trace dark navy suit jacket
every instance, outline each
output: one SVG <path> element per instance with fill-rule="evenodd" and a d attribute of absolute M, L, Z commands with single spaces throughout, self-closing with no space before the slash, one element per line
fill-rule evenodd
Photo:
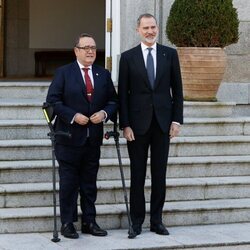
<path fill-rule="evenodd" d="M 88 117 L 89 117 L 94 113 L 103 110 L 107 113 L 107 119 L 106 121 L 116 114 L 117 108 L 117 95 L 109 71 L 97 65 L 92 65 L 92 70 L 94 81 L 94 93 L 90 104 L 87 99 L 85 83 L 84 83 L 80 69 L 76 61 L 72 63 L 61 67 L 56 71 L 55 76 L 49 88 L 46 102 L 53 104 L 54 112 L 57 117 L 54 126 L 56 131 L 62 131 L 71 133 L 72 137 L 68 138 L 64 136 L 57 136 L 56 143 L 65 145 L 76 146 L 83 146 L 87 137 L 87 130 L 89 130 L 89 137 L 92 143 L 101 145 L 103 137 L 103 123 L 95 124 L 90 122 L 85 126 L 74 123 L 71 124 L 72 120 L 76 113 L 80 113 Z"/>
<path fill-rule="evenodd" d="M 153 91 L 150 86 L 141 48 L 141 44 L 121 54 L 120 63 L 118 92 L 120 104 L 119 115 L 121 129 L 122 128 L 130 126 L 137 135 L 144 135 L 150 126 L 154 112 L 159 125 L 164 133 L 168 133 L 170 125 L 172 121 L 183 123 L 183 102 L 182 83 L 179 62 L 177 52 L 175 49 L 165 46 L 157 44 L 157 53 L 156 58 L 157 62 L 155 83 Z"/>

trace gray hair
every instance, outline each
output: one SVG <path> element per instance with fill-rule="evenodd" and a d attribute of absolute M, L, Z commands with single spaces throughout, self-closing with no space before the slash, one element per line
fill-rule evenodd
<path fill-rule="evenodd" d="M 154 18 L 157 24 L 157 21 L 155 17 L 156 16 L 151 15 L 153 14 L 147 13 L 143 13 L 145 14 L 142 14 L 138 17 L 137 22 L 137 27 L 141 26 L 140 25 L 141 19 L 144 18 Z"/>

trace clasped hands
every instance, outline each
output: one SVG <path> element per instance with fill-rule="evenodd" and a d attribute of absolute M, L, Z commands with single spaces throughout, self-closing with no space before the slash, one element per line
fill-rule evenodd
<path fill-rule="evenodd" d="M 95 113 L 94 113 L 94 114 L 90 116 L 92 117 L 88 117 L 80 113 L 77 113 L 74 118 L 74 122 L 75 122 L 80 125 L 86 125 L 89 121 L 94 124 L 102 123 L 105 118 L 105 112 L 101 111 Z"/>

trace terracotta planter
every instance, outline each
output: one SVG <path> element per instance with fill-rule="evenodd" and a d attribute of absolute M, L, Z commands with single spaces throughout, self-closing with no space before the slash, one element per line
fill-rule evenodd
<path fill-rule="evenodd" d="M 189 47 L 178 47 L 177 49 L 179 57 L 182 75 L 183 85 L 184 99 L 191 101 L 216 101 L 216 94 L 223 77 L 225 71 L 226 63 L 226 54 L 222 48 L 211 48 Z"/>

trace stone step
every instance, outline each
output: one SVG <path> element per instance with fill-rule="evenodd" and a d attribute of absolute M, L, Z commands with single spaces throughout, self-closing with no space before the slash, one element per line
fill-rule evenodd
<path fill-rule="evenodd" d="M 0 235 L 0 244 L 3 249 L 7 250 L 17 250 L 17 241 L 19 250 L 42 250 L 46 245 L 46 250 L 59 249 L 64 250 L 69 249 L 80 250 L 78 249 L 97 250 L 122 250 L 126 249 L 133 250 L 184 250 L 250 250 L 250 241 L 249 237 L 250 233 L 250 223 L 231 223 L 229 224 L 201 225 L 193 226 L 187 226 L 167 227 L 171 235 L 166 237 L 150 232 L 149 228 L 143 228 L 141 235 L 132 240 L 127 238 L 128 229 L 120 229 L 108 230 L 108 237 L 102 238 L 98 240 L 94 237 L 84 235 L 79 231 L 80 238 L 76 241 L 64 238 L 59 234 L 60 242 L 55 243 L 51 241 L 52 236 L 52 232 L 34 233 L 4 234 Z"/>
<path fill-rule="evenodd" d="M 163 222 L 168 226 L 204 225 L 211 224 L 250 222 L 250 199 L 222 199 L 220 200 L 190 201 L 180 201 L 166 202 L 163 211 Z M 0 233 L 12 233 L 35 232 L 44 232 L 53 230 L 53 207 L 26 207 L 22 208 L 0 208 L 0 223 L 1 221 Z M 125 204 L 106 204 L 104 205 L 97 205 L 97 222 L 104 228 L 109 229 L 128 228 L 128 223 Z M 143 227 L 149 227 L 149 204 L 147 204 L 146 209 L 147 213 Z M 60 228 L 60 223 L 58 217 L 58 228 Z M 59 218 L 59 209 L 57 209 L 57 214 Z M 80 229 L 79 221 L 77 227 Z"/>
<path fill-rule="evenodd" d="M 173 157 L 194 156 L 214 156 L 249 155 L 250 149 L 250 136 L 205 136 L 201 137 L 180 137 L 174 138 L 171 142 L 170 151 L 169 155 Z M 0 158 L 1 161 L 12 160 L 34 160 L 51 159 L 51 143 L 49 139 L 45 139 L 41 140 L 33 139 L 31 140 L 0 140 L 0 149 L 1 153 Z M 113 140 L 104 140 L 101 157 L 104 158 L 113 158 L 117 157 L 116 147 L 115 146 Z M 120 148 L 122 157 L 128 157 L 125 138 L 120 138 Z"/>
<path fill-rule="evenodd" d="M 199 178 L 167 178 L 166 183 L 166 201 L 183 201 L 200 200 L 223 199 L 250 198 L 250 176 L 236 176 L 234 177 L 221 177 Z M 52 205 L 52 183 L 25 183 L 21 184 L 0 184 L 0 208 L 31 207 L 48 206 Z M 98 195 L 96 204 L 109 204 L 124 203 L 124 195 L 122 187 L 122 182 L 117 180 L 109 180 L 105 181 L 97 181 Z M 145 184 L 145 198 L 148 203 L 150 199 L 151 181 L 148 179 Z M 126 180 L 126 186 L 129 190 L 130 182 Z M 57 191 L 58 189 L 58 183 L 57 185 Z"/>
<path fill-rule="evenodd" d="M 29 120 L 15 120 L 9 119 L 11 120 L 0 120 L 0 140 L 16 140 L 21 139 L 19 140 L 26 139 L 49 139 L 48 135 L 49 129 L 48 125 L 45 119 Z M 113 123 L 109 122 L 104 124 L 104 132 L 113 130 Z M 122 133 L 121 132 L 120 137 L 122 137 Z"/>
<path fill-rule="evenodd" d="M 232 115 L 233 113 L 233 109 L 235 108 L 236 104 L 235 102 L 197 102 L 185 101 L 184 104 L 184 117 L 228 117 Z"/>
<path fill-rule="evenodd" d="M 219 136 L 242 135 L 250 135 L 250 117 L 242 117 L 232 118 L 226 117 L 224 118 L 185 118 L 184 125 L 182 126 L 180 136 Z M 0 140 L 27 139 L 44 139 L 48 138 L 47 133 L 48 135 L 49 129 L 47 123 L 44 118 L 37 120 L 0 120 Z M 104 131 L 113 131 L 113 123 L 109 122 L 104 125 Z M 120 131 L 120 137 L 123 137 L 122 131 Z"/>
<path fill-rule="evenodd" d="M 244 176 L 249 175 L 250 171 L 249 165 L 250 163 L 250 155 L 240 155 L 238 156 L 208 156 L 186 157 L 170 157 L 169 160 L 167 172 L 167 176 L 172 178 L 191 177 L 189 178 L 196 177 L 207 177 L 240 176 Z"/>
<path fill-rule="evenodd" d="M 250 222 L 250 216 L 250 155 L 250 117 L 231 117 L 236 104 L 232 102 L 218 102 L 214 103 L 198 102 L 184 102 L 184 123 L 180 137 L 174 139 L 171 143 L 169 163 L 167 174 L 166 201 L 163 215 L 166 226 L 171 226 L 222 223 Z M 41 107 L 45 99 L 50 82 L 3 83 L 0 87 L 0 205 L 0 233 L 15 232 L 37 232 L 52 231 L 53 225 L 52 188 L 51 143 L 47 136 L 48 128 Z M 127 228 L 127 219 L 116 151 L 113 138 L 108 141 L 105 140 L 102 149 L 101 165 L 98 177 L 98 186 L 99 190 L 97 203 L 98 221 L 103 228 Z M 121 134 L 120 142 L 127 187 L 129 187 L 129 162 L 125 141 Z M 150 171 L 148 171 L 145 188 L 147 201 L 149 200 L 150 188 Z M 111 130 L 113 125 L 110 123 L 105 126 L 105 130 Z M 149 227 L 149 218 L 148 213 L 144 226 Z M 147 204 L 147 214 L 149 211 L 149 204 Z"/>
<path fill-rule="evenodd" d="M 35 99 L 0 99 L 0 120 L 29 120 L 40 119 L 44 119 L 44 115 L 42 110 L 42 106 L 44 101 L 44 99 L 40 99 Z"/>
<path fill-rule="evenodd" d="M 29 99 L 36 98 L 45 100 L 47 94 L 48 86 L 50 85 L 50 81 L 20 81 L 22 82 L 11 81 L 5 82 L 1 81 L 0 88 L 0 99 L 7 98 L 5 97 L 10 97 L 14 99 L 24 99 L 22 98 Z"/>
<path fill-rule="evenodd" d="M 167 173 L 167 177 L 172 178 L 198 177 L 241 176 L 250 175 L 250 170 L 249 166 L 250 162 L 250 156 L 209 156 L 205 157 L 169 157 Z M 0 184 L 15 183 L 40 182 L 50 182 L 52 179 L 52 160 L 30 160 L 24 161 L 0 161 Z M 120 169 L 118 165 L 118 158 L 111 158 L 109 159 L 101 159 L 98 175 L 98 180 L 120 180 Z M 128 158 L 123 158 L 122 161 L 125 180 L 130 178 L 129 162 L 130 162 Z M 148 166 L 147 174 L 147 178 L 150 178 L 150 170 Z"/>
<path fill-rule="evenodd" d="M 235 135 L 249 135 L 250 133 L 250 117 L 246 117 L 242 116 L 244 117 L 225 117 L 207 118 L 191 117 L 193 118 L 185 117 L 184 118 L 184 125 L 182 125 L 181 130 L 180 136 L 221 136 L 228 135 L 226 136 Z"/>
<path fill-rule="evenodd" d="M 7 81 L 1 81 L 0 90 L 0 99 L 3 99 L 7 97 L 11 97 L 13 99 L 18 99 L 16 100 L 25 99 L 38 99 L 45 100 L 46 98 L 48 88 L 50 84 L 50 81 Z M 191 102 L 185 101 L 184 103 L 185 107 L 184 111 L 185 117 L 211 117 L 230 116 L 234 107 L 235 107 L 235 103 L 230 101 L 224 102 Z"/>
<path fill-rule="evenodd" d="M 198 136 L 194 137 L 177 137 L 172 140 L 171 141 L 169 156 L 175 157 L 194 156 L 216 156 L 214 155 L 222 156 L 226 156 L 249 155 L 250 149 L 250 136 Z M 102 153 L 102 157 L 107 158 L 107 157 L 112 158 L 116 157 L 116 150 L 114 146 L 112 141 L 104 141 Z M 120 138 L 120 145 L 121 153 L 122 157 L 128 157 L 125 138 Z"/>
<path fill-rule="evenodd" d="M 224 156 L 249 155 L 250 146 L 249 141 L 250 143 L 250 136 L 202 136 L 200 137 L 180 137 L 174 138 L 171 142 L 170 151 L 169 155 L 177 157 L 190 156 L 205 156 L 203 157 L 210 156 Z"/>
<path fill-rule="evenodd" d="M 44 139 L 48 138 L 47 133 L 48 135 L 49 129 L 46 121 L 41 119 L 39 120 L 0 120 L 0 140 L 7 140 L 28 139 Z"/>
<path fill-rule="evenodd" d="M 43 119 L 44 117 L 43 113 L 41 108 L 45 98 L 18 98 L 19 99 L 11 98 L 5 98 L 0 99 L 0 120 L 11 119 L 19 119 L 23 120 L 38 119 Z M 184 102 L 184 117 L 207 117 L 211 118 L 218 117 L 228 117 L 232 115 L 235 103 L 221 102 Z"/>

